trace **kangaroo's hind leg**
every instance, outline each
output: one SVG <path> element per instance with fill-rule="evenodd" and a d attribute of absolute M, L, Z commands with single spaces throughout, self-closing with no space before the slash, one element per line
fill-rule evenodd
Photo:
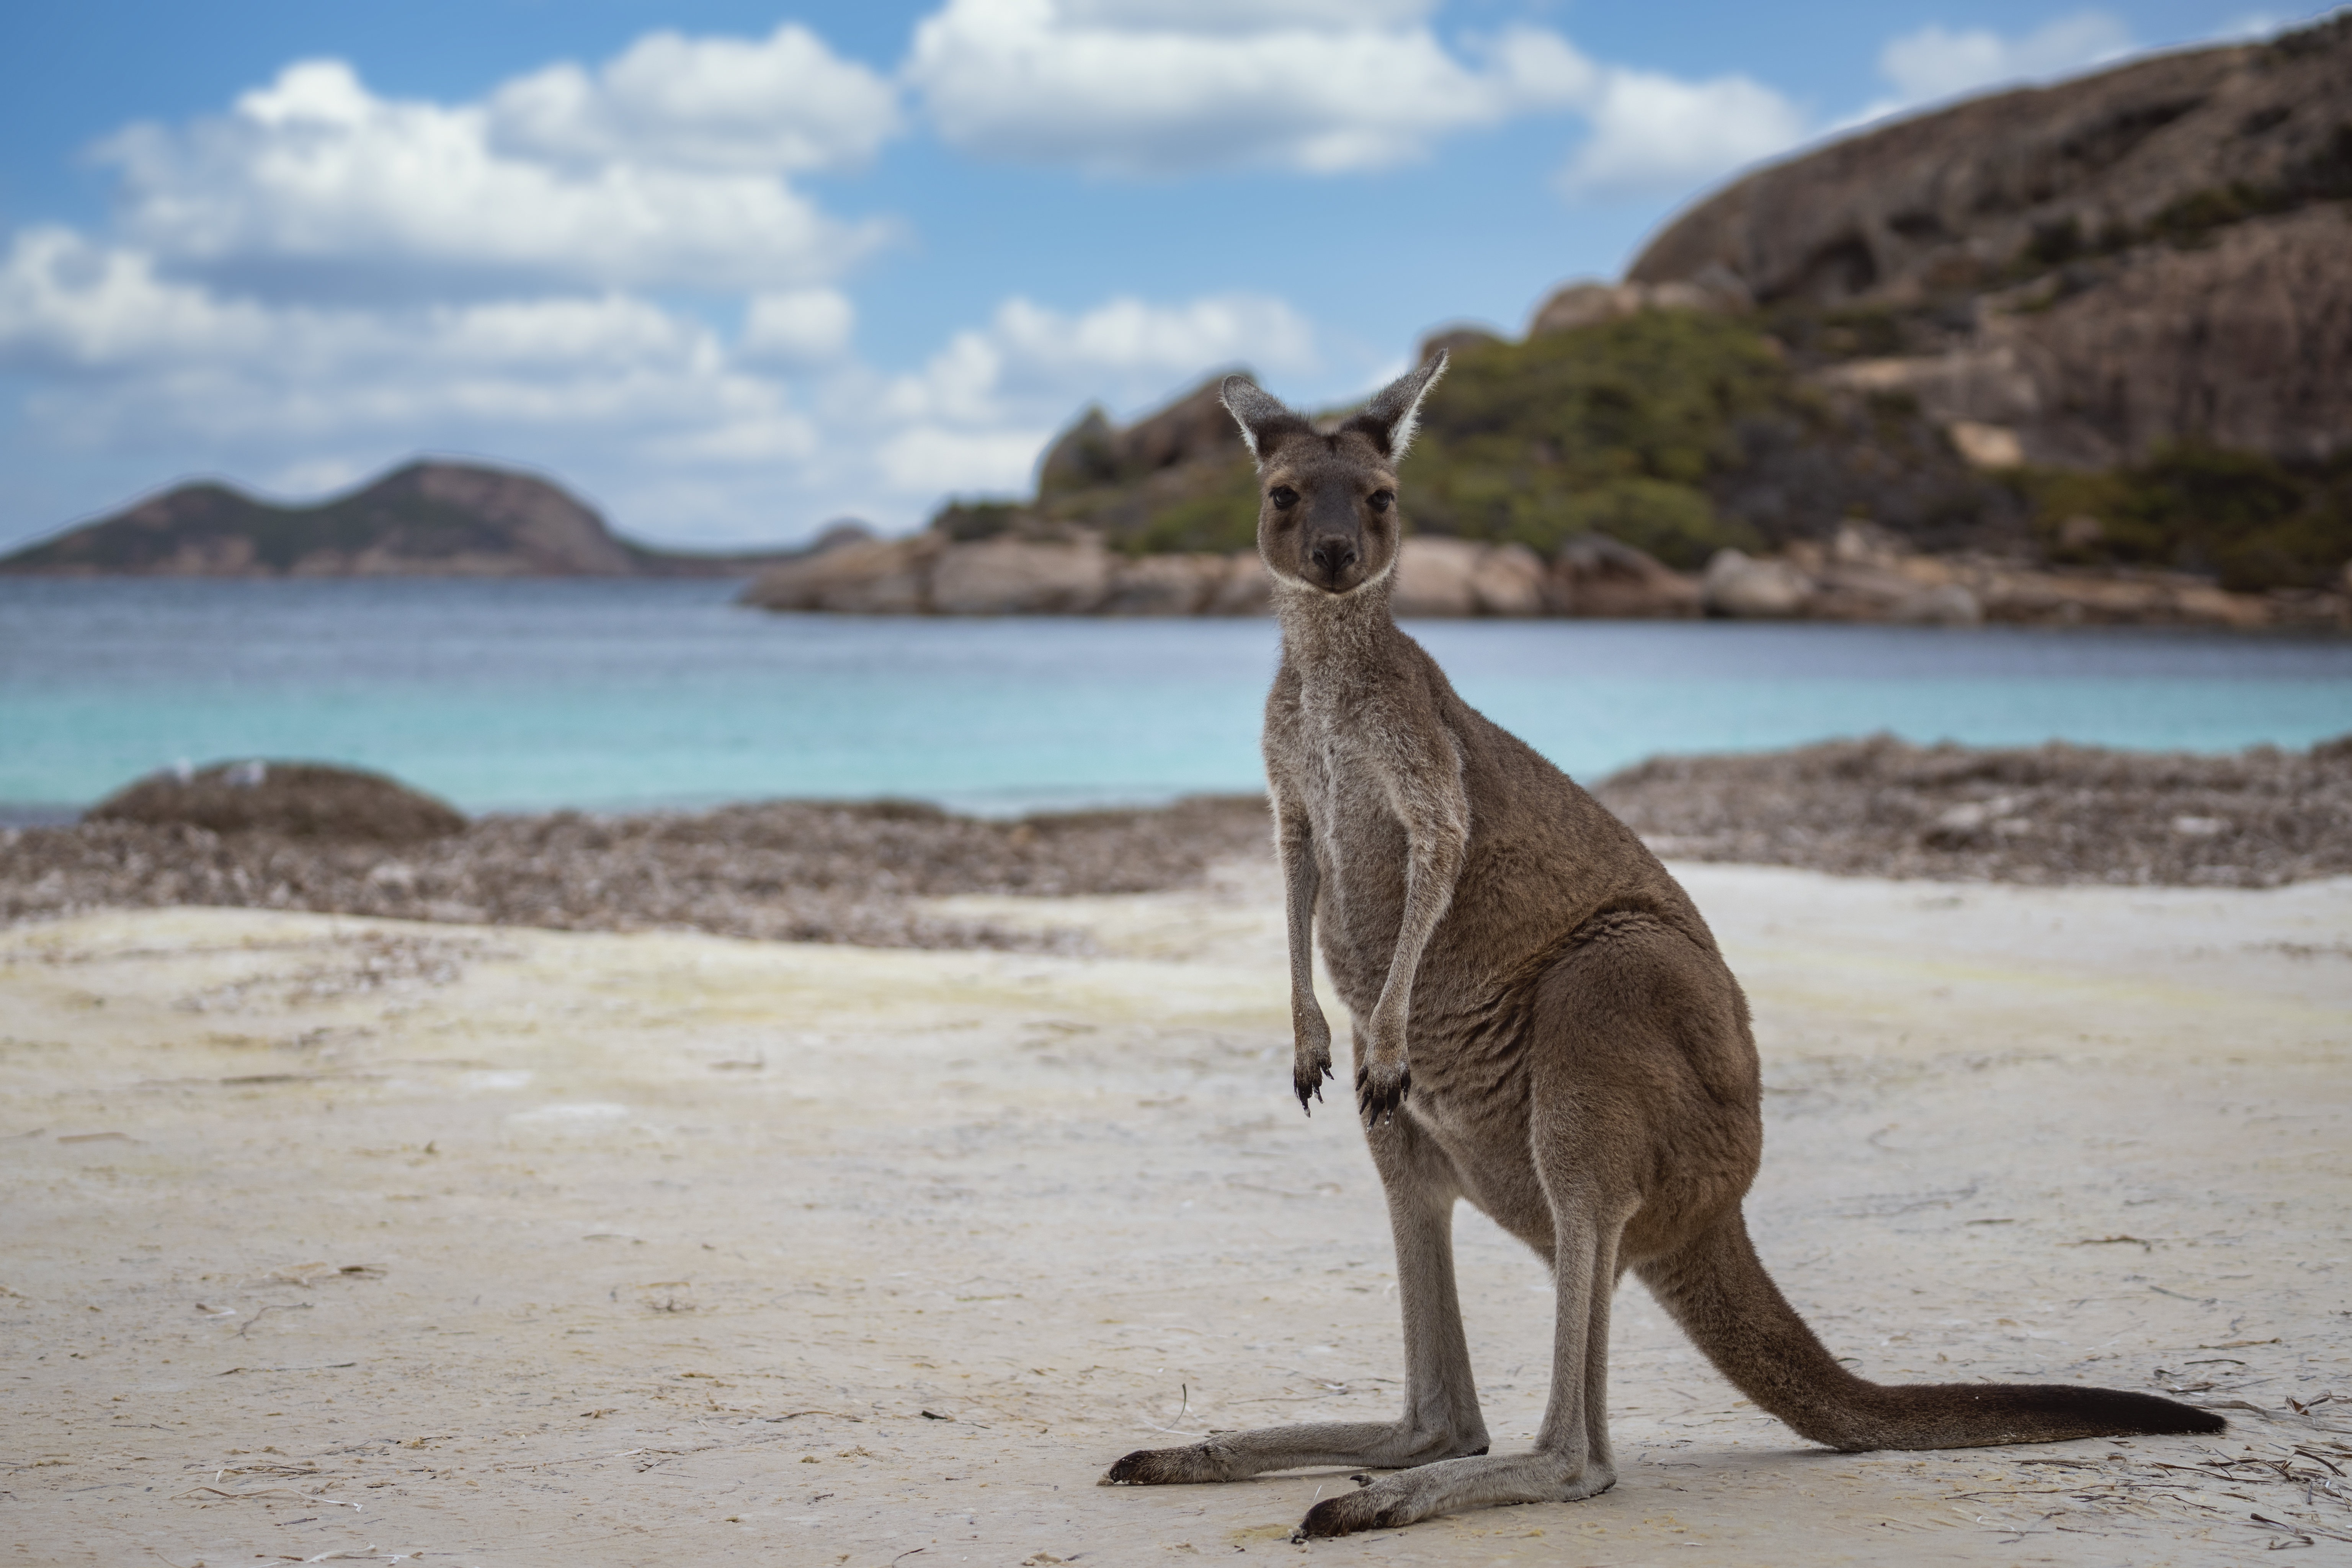
<path fill-rule="evenodd" d="M 1611 1300 L 1619 1271 L 1616 1248 L 1622 1220 L 1581 1193 L 1555 1203 L 1558 1219 L 1553 1255 L 1556 1301 L 1553 1375 L 1546 1414 L 1532 1452 L 1499 1457 L 1464 1457 L 1380 1478 L 1357 1491 L 1325 1500 L 1309 1510 L 1298 1531 L 1304 1537 L 1326 1537 L 1402 1525 L 1457 1510 L 1506 1503 L 1576 1500 L 1606 1490 L 1616 1479 L 1606 1436 L 1605 1375 Z"/>
<path fill-rule="evenodd" d="M 1556 1293 L 1553 1373 L 1547 1411 L 1532 1453 L 1454 1459 L 1382 1478 L 1359 1491 L 1319 1502 L 1300 1527 L 1310 1537 L 1401 1525 L 1463 1509 L 1504 1503 L 1576 1500 L 1606 1490 L 1616 1479 L 1607 1427 L 1607 1356 L 1612 1299 L 1630 1245 L 1646 1241 L 1660 1205 L 1676 1210 L 1715 1192 L 1709 1178 L 1696 1183 L 1666 1152 L 1661 1131 L 1706 1126 L 1714 1074 L 1726 1098 L 1738 1099 L 1739 1037 L 1719 1037 L 1738 1024 L 1700 950 L 1654 922 L 1631 916 L 1593 931 L 1551 967 L 1539 984 L 1521 1046 L 1527 1064 L 1528 1101 L 1524 1149 L 1491 1148 L 1486 1159 L 1531 1161 L 1550 1221 L 1549 1253 Z"/>
<path fill-rule="evenodd" d="M 1368 1132 L 1389 1203 L 1396 1249 L 1408 1384 L 1406 1409 L 1398 1421 L 1314 1424 L 1219 1434 L 1187 1447 L 1136 1451 L 1116 1462 L 1103 1479 L 1105 1484 L 1155 1484 L 1231 1480 L 1274 1470 L 1325 1464 L 1399 1469 L 1487 1451 L 1488 1438 L 1479 1410 L 1455 1287 L 1451 1227 L 1458 1190 L 1446 1157 L 1408 1116 L 1399 1115 Z"/>

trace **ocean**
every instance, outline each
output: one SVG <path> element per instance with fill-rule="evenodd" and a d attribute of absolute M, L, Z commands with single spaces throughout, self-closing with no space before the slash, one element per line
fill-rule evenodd
<path fill-rule="evenodd" d="M 245 757 L 322 760 L 381 770 L 473 810 L 639 809 L 763 797 L 924 799 L 982 813 L 1163 800 L 1186 793 L 1260 788 L 1256 721 L 1278 645 L 1270 621 L 858 618 L 772 615 L 735 606 L 728 582 L 210 581 L 0 579 L 0 816 L 16 822 L 56 819 L 159 767 Z M 2026 745 L 2052 739 L 2134 748 L 2226 751 L 2263 742 L 2298 747 L 2352 730 L 2352 641 L 2126 629 L 2024 630 L 1753 624 L 1549 621 L 1410 624 L 1469 701 L 1588 781 L 1654 753 L 1752 750 L 1885 731 L 1915 741 Z"/>

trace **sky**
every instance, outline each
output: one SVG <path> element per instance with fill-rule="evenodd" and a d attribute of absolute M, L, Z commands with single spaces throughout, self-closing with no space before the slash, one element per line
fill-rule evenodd
<path fill-rule="evenodd" d="M 918 0 L 777 5 L 726 0 L 82 1 L 0 7 L 0 548 L 12 547 L 191 478 L 218 478 L 275 500 L 317 500 L 423 453 L 483 459 L 545 473 L 642 541 L 692 548 L 789 544 L 846 515 L 894 532 L 917 526 L 947 497 L 1024 493 L 1044 445 L 1091 402 L 1128 418 L 1221 371 L 1244 366 L 1295 403 L 1333 405 L 1400 372 L 1425 331 L 1465 321 L 1513 333 L 1559 282 L 1618 274 L 1673 213 L 1738 172 L 1878 118 L 2175 47 L 2260 36 L 2323 14 L 2220 0 L 2135 0 L 2085 9 L 2002 0 L 1841 0 L 1790 8 L 1721 0 L 1601 5 L 1577 0 Z"/>

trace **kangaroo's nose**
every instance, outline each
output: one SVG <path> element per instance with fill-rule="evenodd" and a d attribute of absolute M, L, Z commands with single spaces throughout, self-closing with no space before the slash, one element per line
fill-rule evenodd
<path fill-rule="evenodd" d="M 1359 553 L 1355 546 L 1344 538 L 1329 537 L 1316 542 L 1309 551 L 1309 558 L 1319 573 L 1328 580 L 1335 581 L 1358 561 Z"/>

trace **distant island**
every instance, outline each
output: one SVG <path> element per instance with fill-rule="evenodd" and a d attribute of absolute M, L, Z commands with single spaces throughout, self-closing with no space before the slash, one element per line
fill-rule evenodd
<path fill-rule="evenodd" d="M 792 552 L 704 553 L 654 550 L 615 536 L 598 513 L 552 483 L 526 474 L 471 464 L 419 460 L 351 492 L 310 506 L 273 505 L 220 483 L 190 483 L 0 559 L 0 574 L 64 576 L 299 577 L 739 577 L 791 558 Z"/>
<path fill-rule="evenodd" d="M 1399 566 L 1400 614 L 1694 616 L 2352 629 L 2352 14 L 2264 42 L 2158 55 L 2059 85 L 1993 95 L 1861 132 L 1738 179 L 1673 220 L 1618 282 L 1573 282 L 1539 302 L 1522 338 L 1463 327 L 1424 340 L 1454 354 L 1402 471 L 1412 539 Z M 843 542 L 763 574 L 746 597 L 772 609 L 875 613 L 1220 614 L 1262 611 L 1267 592 L 1254 557 L 1255 477 L 1211 381 L 1123 428 L 1089 409 L 1045 452 L 1032 498 L 951 503 L 912 540 Z"/>

